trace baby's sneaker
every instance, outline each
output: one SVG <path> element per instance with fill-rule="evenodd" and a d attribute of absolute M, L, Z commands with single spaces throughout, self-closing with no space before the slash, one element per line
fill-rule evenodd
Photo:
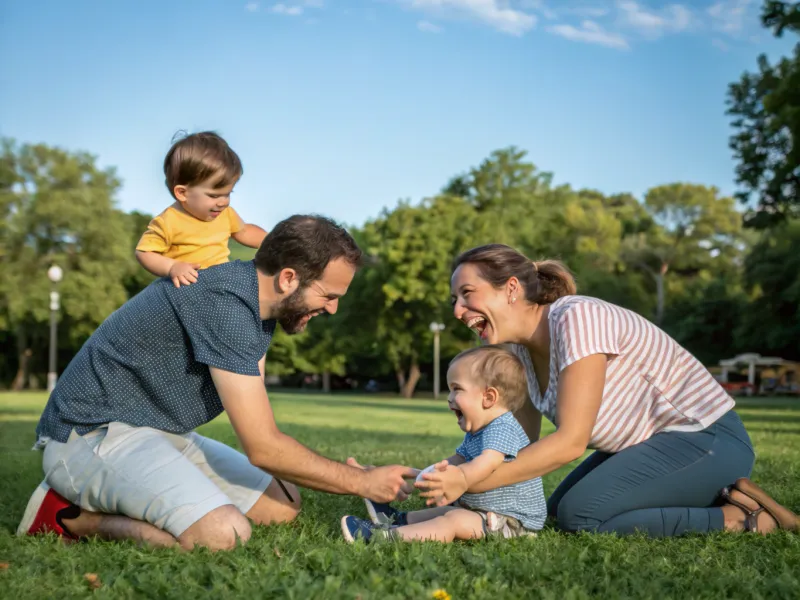
<path fill-rule="evenodd" d="M 525 529 L 523 525 L 516 519 L 492 512 L 486 512 L 486 523 L 487 534 L 500 534 L 505 538 L 512 538 L 522 536 L 536 536 L 536 532 Z"/>
<path fill-rule="evenodd" d="M 495 533 L 502 530 L 505 525 L 505 521 L 504 517 L 493 512 L 487 512 L 485 521 L 486 525 L 486 529 L 491 533 Z"/>
<path fill-rule="evenodd" d="M 407 512 L 399 511 L 388 504 L 374 502 L 368 499 L 364 499 L 367 511 L 373 524 L 378 525 L 393 525 L 398 526 L 407 525 Z"/>
<path fill-rule="evenodd" d="M 344 538 L 347 542 L 352 543 L 359 539 L 367 543 L 373 542 L 379 540 L 388 540 L 392 538 L 390 530 L 385 526 L 376 526 L 368 521 L 350 515 L 341 518 L 341 527 Z"/>

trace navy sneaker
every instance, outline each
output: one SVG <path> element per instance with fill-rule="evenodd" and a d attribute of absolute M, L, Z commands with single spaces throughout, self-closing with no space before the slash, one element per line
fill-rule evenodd
<path fill-rule="evenodd" d="M 390 531 L 384 526 L 375 526 L 366 520 L 358 518 L 354 516 L 343 516 L 341 522 L 342 533 L 347 542 L 352 543 L 361 538 L 364 542 L 369 543 L 377 540 L 387 540 L 392 538 Z"/>
<path fill-rule="evenodd" d="M 399 511 L 388 504 L 374 502 L 368 499 L 364 499 L 367 511 L 373 524 L 378 525 L 391 525 L 400 526 L 407 525 L 407 513 L 403 511 Z"/>

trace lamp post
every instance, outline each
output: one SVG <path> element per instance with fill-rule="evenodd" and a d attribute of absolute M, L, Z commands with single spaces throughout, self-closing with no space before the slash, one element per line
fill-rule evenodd
<path fill-rule="evenodd" d="M 440 332 L 445 329 L 445 325 L 441 323 L 433 322 L 430 325 L 430 329 L 434 335 L 434 382 L 433 386 L 434 398 L 438 400 L 440 388 Z"/>
<path fill-rule="evenodd" d="M 48 393 L 52 392 L 55 386 L 57 378 L 56 367 L 57 335 L 57 317 L 60 306 L 60 297 L 57 289 L 57 285 L 61 280 L 63 276 L 63 271 L 59 266 L 53 265 L 47 270 L 47 275 L 52 283 L 52 288 L 50 294 L 50 336 L 49 359 L 49 367 L 47 379 L 47 387 Z"/>

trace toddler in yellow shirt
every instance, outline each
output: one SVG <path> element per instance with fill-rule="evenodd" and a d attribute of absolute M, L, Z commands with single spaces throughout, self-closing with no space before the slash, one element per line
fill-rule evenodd
<path fill-rule="evenodd" d="M 141 265 L 154 275 L 170 277 L 175 286 L 188 285 L 197 281 L 198 270 L 228 261 L 229 252 L 228 243 L 231 236 L 240 244 L 253 248 L 259 247 L 267 232 L 258 226 L 245 223 L 230 205 L 230 194 L 244 171 L 238 156 L 220 136 L 212 132 L 202 132 L 185 136 L 174 143 L 163 162 L 166 184 L 176 202 L 152 219 L 136 247 L 136 256 Z"/>

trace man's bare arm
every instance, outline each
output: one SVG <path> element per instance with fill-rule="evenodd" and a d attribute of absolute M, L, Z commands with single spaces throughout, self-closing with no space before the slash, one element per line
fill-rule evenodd
<path fill-rule="evenodd" d="M 405 482 L 403 477 L 413 477 L 417 471 L 396 465 L 376 468 L 368 472 L 322 457 L 277 428 L 262 377 L 241 375 L 211 367 L 210 372 L 225 409 L 244 451 L 251 463 L 278 477 L 308 488 L 336 494 L 351 494 L 369 498 L 381 502 L 392 501 Z"/>

